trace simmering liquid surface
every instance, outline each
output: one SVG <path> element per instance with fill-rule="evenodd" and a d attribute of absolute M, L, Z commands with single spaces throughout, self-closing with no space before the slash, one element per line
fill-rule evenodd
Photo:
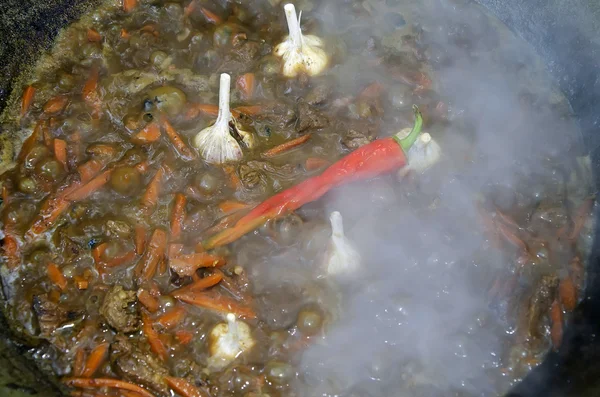
<path fill-rule="evenodd" d="M 321 75 L 286 77 L 274 49 L 288 34 L 283 5 L 279 0 L 228 1 L 112 0 L 64 30 L 50 53 L 43 57 L 4 115 L 6 142 L 24 141 L 2 178 L 2 279 L 5 315 L 47 375 L 54 376 L 79 396 L 304 396 L 486 396 L 502 394 L 540 363 L 547 351 L 560 347 L 562 331 L 584 288 L 585 262 L 592 239 L 590 167 L 568 104 L 530 48 L 478 7 L 458 1 L 296 1 L 304 34 L 321 37 L 329 64 Z M 390 136 L 414 124 L 413 104 L 421 110 L 426 130 L 441 147 L 441 161 L 421 173 L 408 168 L 338 187 L 291 213 L 262 221 L 260 227 L 229 244 L 205 251 L 207 239 L 234 225 L 262 201 L 319 174 L 342 157 L 376 140 Z M 241 160 L 214 165 L 202 160 L 193 138 L 217 119 L 220 73 L 231 74 L 231 109 L 239 130 L 248 132 L 254 144 L 246 145 L 240 134 L 232 134 L 243 153 Z M 358 268 L 329 272 L 326 264 L 335 248 L 329 218 L 333 210 L 342 213 L 345 234 L 356 253 Z"/>

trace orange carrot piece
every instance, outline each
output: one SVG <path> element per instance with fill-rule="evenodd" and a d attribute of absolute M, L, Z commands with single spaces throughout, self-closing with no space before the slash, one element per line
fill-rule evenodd
<path fill-rule="evenodd" d="M 99 77 L 99 72 L 97 67 L 93 67 L 90 72 L 90 74 L 82 90 L 82 96 L 87 105 L 93 109 L 92 116 L 97 119 L 99 117 L 101 110 L 101 101 L 98 93 L 97 88 Z"/>
<path fill-rule="evenodd" d="M 256 318 L 256 314 L 252 308 L 212 290 L 208 291 L 191 291 L 177 295 L 176 298 L 186 303 L 196 306 L 222 313 L 233 313 L 239 316 L 249 318 Z"/>
<path fill-rule="evenodd" d="M 102 243 L 100 244 L 95 246 L 92 250 L 92 256 L 96 264 L 100 264 L 102 261 L 102 257 L 107 248 L 107 243 Z"/>
<path fill-rule="evenodd" d="M 89 378 L 76 377 L 72 378 L 66 378 L 62 381 L 68 386 L 82 388 L 100 388 L 104 387 L 128 390 L 139 394 L 143 397 L 155 397 L 153 394 L 139 386 L 125 381 L 111 378 Z"/>
<path fill-rule="evenodd" d="M 39 213 L 32 224 L 32 225 L 26 235 L 30 238 L 42 233 L 49 229 L 70 206 L 70 202 L 61 197 L 57 198 L 51 198 L 44 201 Z"/>
<path fill-rule="evenodd" d="M 200 8 L 201 12 L 204 16 L 208 22 L 218 25 L 222 23 L 222 19 L 217 15 L 209 10 L 203 7 Z"/>
<path fill-rule="evenodd" d="M 108 354 L 109 343 L 102 343 L 94 348 L 89 355 L 85 365 L 81 376 L 86 378 L 90 377 L 94 374 L 107 358 Z"/>
<path fill-rule="evenodd" d="M 78 290 L 86 290 L 89 286 L 89 281 L 84 278 L 79 276 L 74 276 L 75 284 Z"/>
<path fill-rule="evenodd" d="M 92 159 L 81 165 L 77 168 L 80 178 L 83 183 L 86 183 L 93 179 L 102 169 L 104 165 L 100 160 Z"/>
<path fill-rule="evenodd" d="M 146 238 L 146 231 L 144 227 L 140 225 L 136 225 L 135 228 L 134 236 L 135 244 L 135 251 L 137 255 L 142 255 L 144 251 Z"/>
<path fill-rule="evenodd" d="M 379 82 L 375 82 L 367 86 L 359 95 L 360 98 L 371 98 L 369 99 L 377 98 L 382 95 L 385 90 L 385 86 Z"/>
<path fill-rule="evenodd" d="M 216 285 L 223 280 L 224 275 L 221 271 L 217 271 L 212 274 L 197 280 L 196 280 L 190 284 L 173 291 L 172 291 L 171 295 L 177 298 L 190 292 L 199 291 L 207 289 Z"/>
<path fill-rule="evenodd" d="M 75 191 L 70 193 L 65 196 L 65 199 L 69 201 L 79 201 L 84 199 L 88 197 L 97 191 L 102 187 L 109 181 L 112 171 L 113 170 L 107 170 L 91 180 L 86 184 L 81 187 Z"/>
<path fill-rule="evenodd" d="M 131 250 L 121 255 L 117 256 L 106 262 L 105 261 L 105 266 L 109 268 L 116 267 L 124 264 L 129 263 L 135 259 L 136 254 L 134 250 Z"/>
<path fill-rule="evenodd" d="M 159 310 L 160 305 L 158 299 L 152 296 L 147 290 L 143 289 L 139 291 L 137 295 L 140 302 L 149 312 L 154 313 Z"/>
<path fill-rule="evenodd" d="M 111 157 L 115 155 L 116 151 L 115 146 L 108 144 L 103 144 L 99 143 L 97 144 L 92 144 L 86 149 L 86 153 L 87 153 L 93 156 L 104 157 Z"/>
<path fill-rule="evenodd" d="M 185 380 L 181 378 L 177 378 L 166 376 L 164 379 L 172 390 L 183 397 L 208 397 L 207 393 L 202 392 L 197 388 L 193 385 L 189 383 Z"/>
<path fill-rule="evenodd" d="M 7 265 L 9 269 L 13 269 L 19 266 L 20 262 L 19 243 L 16 237 L 11 234 L 7 233 L 4 238 L 3 243 L 3 250 L 5 255 L 7 259 Z"/>
<path fill-rule="evenodd" d="M 309 157 L 305 162 L 305 169 L 308 171 L 313 171 L 324 168 L 330 164 L 327 160 L 321 158 L 313 157 Z"/>
<path fill-rule="evenodd" d="M 25 115 L 29 109 L 33 101 L 34 96 L 36 89 L 32 86 L 30 85 L 25 88 L 23 94 L 21 106 L 21 116 Z"/>
<path fill-rule="evenodd" d="M 66 147 L 67 149 L 66 141 L 61 139 L 54 139 L 54 151 L 56 159 L 66 167 L 67 163 L 67 154 Z"/>
<path fill-rule="evenodd" d="M 124 39 L 128 39 L 130 36 L 129 32 L 126 29 L 122 28 L 120 32 L 120 37 Z"/>
<path fill-rule="evenodd" d="M 165 254 L 167 237 L 166 233 L 160 229 L 155 229 L 149 242 L 148 247 L 144 255 L 139 262 L 135 269 L 136 277 L 142 280 L 149 281 L 154 275 L 158 267 L 159 263 L 163 258 Z"/>
<path fill-rule="evenodd" d="M 100 42 L 102 41 L 102 37 L 96 30 L 92 29 L 88 29 L 87 33 L 87 37 L 88 41 L 93 42 Z"/>
<path fill-rule="evenodd" d="M 75 355 L 74 363 L 73 368 L 73 374 L 79 378 L 82 374 L 84 370 L 85 362 L 85 353 L 84 349 L 80 347 L 76 352 Z"/>
<path fill-rule="evenodd" d="M 256 81 L 254 73 L 246 73 L 238 78 L 236 84 L 237 84 L 237 88 L 241 91 L 243 98 L 247 100 L 251 98 L 254 94 L 255 89 L 256 85 Z"/>
<path fill-rule="evenodd" d="M 163 327 L 163 328 L 168 329 L 172 328 L 181 322 L 184 318 L 187 312 L 183 307 L 178 307 L 173 309 L 159 317 L 155 322 Z"/>
<path fill-rule="evenodd" d="M 177 132 L 166 118 L 167 117 L 163 117 L 162 122 L 165 132 L 173 144 L 178 153 L 185 159 L 193 159 L 195 156 L 191 149 L 187 146 L 183 140 Z"/>
<path fill-rule="evenodd" d="M 160 129 L 157 123 L 153 122 L 148 124 L 131 138 L 132 143 L 139 144 L 146 144 L 154 142 L 158 140 L 161 136 Z"/>
<path fill-rule="evenodd" d="M 126 12 L 130 12 L 135 8 L 137 4 L 137 0 L 123 0 L 123 10 Z"/>
<path fill-rule="evenodd" d="M 577 290 L 570 276 L 567 276 L 560 281 L 559 286 L 559 293 L 560 301 L 564 307 L 566 311 L 571 311 L 575 309 L 577 302 Z"/>
<path fill-rule="evenodd" d="M 171 245 L 170 243 L 167 252 L 167 257 L 169 258 L 173 258 L 179 255 L 182 251 L 184 247 L 184 245 L 179 243 L 172 243 Z"/>
<path fill-rule="evenodd" d="M 43 112 L 46 114 L 54 114 L 59 112 L 63 110 L 66 106 L 68 102 L 68 97 L 60 95 L 52 98 L 47 101 L 43 107 Z"/>
<path fill-rule="evenodd" d="M 176 240 L 180 237 L 182 230 L 183 224 L 186 214 L 185 208 L 186 206 L 186 196 L 178 192 L 175 196 L 170 225 L 171 229 L 171 237 Z"/>
<path fill-rule="evenodd" d="M 159 337 L 157 332 L 154 329 L 150 320 L 146 314 L 142 312 L 142 331 L 148 340 L 150 346 L 152 351 L 163 361 L 167 359 L 168 353 L 166 348 L 162 341 Z"/>
<path fill-rule="evenodd" d="M 289 151 L 306 142 L 311 138 L 311 134 L 307 134 L 297 138 L 293 139 L 270 149 L 263 153 L 263 156 L 268 157 L 273 157 Z"/>
<path fill-rule="evenodd" d="M 232 200 L 227 200 L 218 204 L 220 210 L 225 214 L 249 208 L 252 205 Z"/>
<path fill-rule="evenodd" d="M 37 144 L 41 137 L 42 131 L 42 127 L 44 123 L 44 120 L 39 120 L 36 125 L 31 135 L 25 139 L 23 143 L 20 151 L 18 157 L 18 161 L 22 162 L 27 156 L 34 146 Z"/>
<path fill-rule="evenodd" d="M 195 253 L 193 254 L 183 255 L 170 259 L 170 267 L 181 276 L 192 276 L 198 268 L 215 267 L 223 266 L 226 262 L 224 258 L 206 253 Z"/>
<path fill-rule="evenodd" d="M 57 265 L 53 263 L 49 263 L 47 266 L 47 270 L 48 276 L 52 282 L 62 290 L 65 290 L 67 286 L 67 281 L 65 277 L 60 269 Z"/>
<path fill-rule="evenodd" d="M 191 104 L 188 108 L 184 116 L 186 120 L 190 120 L 195 118 L 199 116 L 200 114 L 204 114 L 212 116 L 218 116 L 218 106 L 209 104 Z"/>
<path fill-rule="evenodd" d="M 141 205 L 149 211 L 153 210 L 156 206 L 158 201 L 158 197 L 160 192 L 160 188 L 162 181 L 163 172 L 163 168 L 159 168 L 158 170 L 148 185 L 146 191 L 141 199 Z"/>
<path fill-rule="evenodd" d="M 194 338 L 194 334 L 192 332 L 184 330 L 179 330 L 175 332 L 175 337 L 179 342 L 180 344 L 185 345 L 189 344 L 193 339 Z"/>
<path fill-rule="evenodd" d="M 232 109 L 232 115 L 237 118 L 238 116 L 239 118 L 241 114 L 249 115 L 247 116 L 252 116 L 257 115 L 262 112 L 262 107 L 258 105 L 253 105 L 255 106 L 241 106 L 237 107 L 234 109 Z"/>
<path fill-rule="evenodd" d="M 193 12 L 196 8 L 196 4 L 195 0 L 192 0 L 184 9 L 184 15 L 185 17 L 189 17 Z"/>
<path fill-rule="evenodd" d="M 551 306 L 550 312 L 551 322 L 551 338 L 554 349 L 558 349 L 561 345 L 563 333 L 563 315 L 562 310 L 558 301 L 555 299 Z"/>

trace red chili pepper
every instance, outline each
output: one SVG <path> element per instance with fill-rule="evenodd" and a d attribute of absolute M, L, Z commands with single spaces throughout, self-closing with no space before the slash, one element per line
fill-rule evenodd
<path fill-rule="evenodd" d="M 307 203 L 317 200 L 334 187 L 357 180 L 368 179 L 403 167 L 408 163 L 405 153 L 413 145 L 421 131 L 422 123 L 422 116 L 415 105 L 415 123 L 411 132 L 406 138 L 401 139 L 395 136 L 374 141 L 359 148 L 328 167 L 322 174 L 308 179 L 295 186 L 278 193 L 260 204 L 242 218 L 233 226 L 211 237 L 203 243 L 204 249 L 210 249 L 233 242 L 245 234 L 259 227 L 268 220 L 292 212 Z"/>

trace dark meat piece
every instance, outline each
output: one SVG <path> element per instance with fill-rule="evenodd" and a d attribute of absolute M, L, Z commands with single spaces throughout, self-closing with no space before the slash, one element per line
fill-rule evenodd
<path fill-rule="evenodd" d="M 249 165 L 243 164 L 239 168 L 239 173 L 241 181 L 243 185 L 246 189 L 252 189 L 256 187 L 260 184 L 265 182 L 264 174 Z"/>
<path fill-rule="evenodd" d="M 247 166 L 254 170 L 258 170 L 263 171 L 269 176 L 274 177 L 279 180 L 290 181 L 304 174 L 304 172 L 301 166 L 295 164 L 287 163 L 279 166 L 269 162 L 265 161 L 248 161 Z"/>
<path fill-rule="evenodd" d="M 344 146 L 349 149 L 354 150 L 375 140 L 377 134 L 378 126 L 368 122 L 358 122 L 349 126 L 345 125 L 340 125 L 339 130 L 341 129 L 342 140 L 341 141 Z"/>
<path fill-rule="evenodd" d="M 299 100 L 297 108 L 298 112 L 298 121 L 296 126 L 296 130 L 298 133 L 305 132 L 312 130 L 324 128 L 329 125 L 329 121 L 327 117 L 321 112 L 313 107 L 303 100 Z"/>
<path fill-rule="evenodd" d="M 256 116 L 256 119 L 273 127 L 282 129 L 290 125 L 296 118 L 295 112 L 292 108 L 281 102 L 272 102 L 262 106 L 262 112 Z"/>
<path fill-rule="evenodd" d="M 169 390 L 164 381 L 164 376 L 168 376 L 169 372 L 155 356 L 150 351 L 141 349 L 142 344 L 138 340 L 135 344 L 123 335 L 117 335 L 114 342 L 111 344 L 110 355 L 110 359 L 113 370 L 120 376 L 129 381 L 140 384 L 150 390 L 158 396 L 170 396 Z"/>
<path fill-rule="evenodd" d="M 226 56 L 220 66 L 217 72 L 238 73 L 245 73 L 254 70 L 256 61 L 260 51 L 260 46 L 258 43 L 250 41 L 246 41 L 232 49 L 231 53 Z"/>
<path fill-rule="evenodd" d="M 324 103 L 328 98 L 331 94 L 332 90 L 331 86 L 328 84 L 319 84 L 308 92 L 305 97 L 306 102 L 310 105 L 319 105 Z"/>
<path fill-rule="evenodd" d="M 139 309 L 135 291 L 124 290 L 122 286 L 118 285 L 111 288 L 107 293 L 104 299 L 100 312 L 104 317 L 110 326 L 118 331 L 126 333 L 134 332 L 139 330 L 141 325 Z"/>
<path fill-rule="evenodd" d="M 48 336 L 60 325 L 68 319 L 68 314 L 66 310 L 56 303 L 52 302 L 47 295 L 37 295 L 33 297 L 33 310 L 36 315 L 40 330 L 41 336 Z"/>

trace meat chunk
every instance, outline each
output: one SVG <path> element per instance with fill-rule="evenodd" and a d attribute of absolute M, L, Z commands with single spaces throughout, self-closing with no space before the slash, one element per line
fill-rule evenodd
<path fill-rule="evenodd" d="M 141 323 L 138 303 L 135 291 L 131 291 L 125 290 L 122 286 L 118 285 L 113 287 L 107 292 L 100 310 L 100 312 L 110 326 L 120 332 L 127 333 L 138 331 L 140 329 Z"/>
<path fill-rule="evenodd" d="M 158 396 L 170 396 L 168 388 L 164 380 L 164 376 L 168 376 L 169 372 L 157 358 L 149 351 L 141 346 L 141 342 L 137 340 L 132 340 L 121 334 L 116 337 L 114 342 L 111 344 L 110 355 L 111 366 L 116 373 L 127 380 L 141 385 L 147 388 L 153 392 Z"/>
<path fill-rule="evenodd" d="M 327 117 L 321 112 L 313 107 L 303 100 L 298 103 L 297 111 L 298 109 L 298 121 L 296 126 L 296 130 L 298 133 L 305 132 L 312 130 L 324 128 L 329 125 L 329 121 Z"/>
<path fill-rule="evenodd" d="M 313 88 L 306 94 L 305 98 L 306 102 L 310 105 L 318 105 L 322 104 L 327 101 L 327 100 L 331 94 L 332 90 L 331 85 L 327 84 L 319 84 Z"/>
<path fill-rule="evenodd" d="M 58 304 L 50 300 L 47 295 L 37 295 L 33 297 L 33 310 L 37 318 L 41 335 L 46 336 L 50 335 L 57 327 L 68 319 L 68 312 Z"/>
<path fill-rule="evenodd" d="M 359 123 L 356 123 L 349 126 L 345 125 L 341 125 L 338 129 L 341 129 L 342 140 L 341 141 L 345 147 L 352 150 L 356 149 L 373 141 L 377 135 L 377 126 L 367 122 L 363 122 Z"/>

